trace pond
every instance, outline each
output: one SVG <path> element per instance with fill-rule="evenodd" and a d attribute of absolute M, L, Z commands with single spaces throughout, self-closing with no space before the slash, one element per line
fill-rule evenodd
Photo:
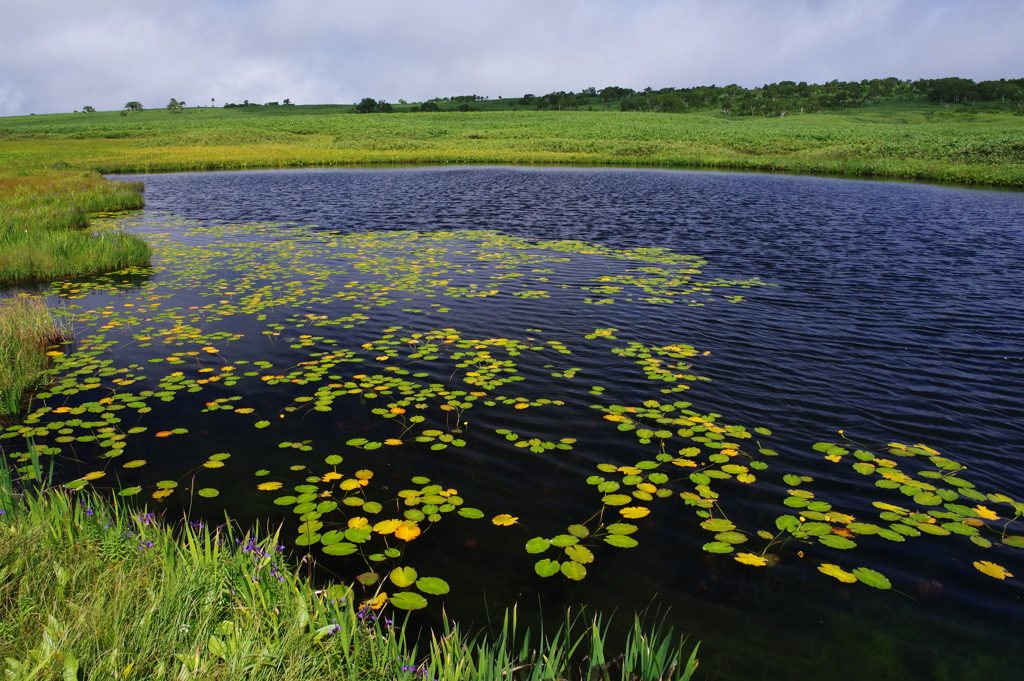
<path fill-rule="evenodd" d="M 464 623 L 483 624 L 517 601 L 523 618 L 581 605 L 603 613 L 657 610 L 702 646 L 702 670 L 717 679 L 936 679 L 1009 678 L 1016 674 L 1024 612 L 1024 471 L 1021 467 L 1024 431 L 1024 194 L 921 185 L 773 175 L 676 171 L 478 167 L 230 172 L 132 176 L 146 182 L 147 210 L 115 220 L 154 240 L 154 269 L 52 285 L 76 332 L 56 387 L 38 396 L 25 433 L 59 452 L 63 479 L 115 489 L 194 520 L 284 523 L 285 542 L 371 597 L 380 588 L 426 623 L 445 612 Z"/>

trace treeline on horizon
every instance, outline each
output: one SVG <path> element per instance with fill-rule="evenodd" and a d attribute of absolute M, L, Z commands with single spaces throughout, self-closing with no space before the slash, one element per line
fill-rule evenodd
<path fill-rule="evenodd" d="M 599 89 L 590 87 L 577 92 L 558 91 L 542 95 L 527 94 L 522 97 L 501 100 L 511 107 L 527 107 L 539 110 L 567 110 L 592 109 L 678 113 L 719 110 L 726 115 L 784 116 L 792 112 L 811 113 L 864 106 L 879 101 L 926 101 L 939 105 L 958 104 L 962 107 L 975 107 L 979 104 L 995 104 L 998 110 L 1021 109 L 1024 102 L 1024 78 L 981 81 L 953 77 L 937 79 L 902 80 L 891 78 L 844 82 L 836 80 L 823 84 L 809 84 L 805 82 L 783 81 L 749 89 L 734 84 L 721 87 L 715 85 L 686 88 L 667 87 L 657 90 L 648 87 L 641 91 L 615 86 Z M 477 94 L 432 99 L 411 108 L 412 112 L 480 110 L 470 104 L 488 99 Z M 390 103 L 366 98 L 354 107 L 354 113 L 390 113 L 395 110 Z M 457 105 L 446 109 L 442 105 L 447 103 Z"/>
<path fill-rule="evenodd" d="M 850 109 L 885 102 L 924 102 L 947 106 L 957 105 L 956 113 L 969 113 L 1010 111 L 1024 116 L 1024 78 L 979 81 L 955 77 L 935 79 L 904 80 L 889 78 L 847 82 L 835 80 L 823 84 L 783 81 L 749 89 L 735 84 L 724 86 L 711 85 L 688 88 L 665 87 L 657 90 L 647 87 L 640 91 L 616 86 L 601 88 L 589 87 L 577 92 L 556 91 L 543 95 L 526 94 L 519 98 L 491 98 L 475 94 L 433 98 L 421 103 L 410 103 L 400 98 L 395 106 L 384 100 L 365 98 L 355 105 L 315 105 L 320 106 L 348 106 L 350 113 L 462 112 L 533 109 L 542 111 L 589 110 L 679 113 L 718 111 L 725 115 L 770 117 Z M 225 103 L 222 108 L 288 108 L 296 105 L 289 99 L 261 104 L 244 100 L 241 104 Z M 186 103 L 172 98 L 166 108 L 174 113 L 186 110 Z M 133 101 L 126 104 L 122 115 L 144 110 L 141 103 Z M 96 113 L 95 107 L 86 106 L 81 113 Z"/>

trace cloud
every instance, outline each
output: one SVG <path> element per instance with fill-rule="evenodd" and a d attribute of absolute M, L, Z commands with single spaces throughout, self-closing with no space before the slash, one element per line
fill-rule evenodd
<path fill-rule="evenodd" d="M 380 0 L 370 3 L 347 0 L 184 0 L 139 3 L 135 0 L 44 0 L 8 5 L 0 33 L 0 115 L 69 111 L 89 104 L 99 109 L 118 109 L 129 99 L 160 107 L 172 97 L 191 103 L 292 100 L 301 103 L 347 103 L 366 97 L 414 101 L 455 94 L 510 96 L 615 84 L 634 88 L 738 83 L 748 87 L 781 80 L 818 82 L 893 76 L 910 79 L 955 75 L 977 79 L 1023 76 L 1024 45 L 1017 34 L 1024 23 L 1024 4 L 1016 0 L 775 0 L 489 0 Z"/>

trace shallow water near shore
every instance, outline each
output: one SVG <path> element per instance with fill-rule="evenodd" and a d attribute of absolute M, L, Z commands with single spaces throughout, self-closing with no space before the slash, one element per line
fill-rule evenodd
<path fill-rule="evenodd" d="M 158 243 L 156 268 L 91 287 L 72 283 L 55 290 L 73 310 L 79 347 L 113 363 L 93 373 L 126 368 L 157 395 L 118 426 L 146 425 L 148 433 L 126 436 L 125 455 L 109 459 L 122 487 L 177 480 L 177 490 L 153 501 L 215 522 L 223 511 L 246 522 L 285 519 L 289 544 L 302 533 L 296 514 L 271 500 L 325 472 L 324 457 L 343 454 L 346 468 L 373 471 L 368 489 L 402 491 L 418 475 L 451 490 L 487 517 L 475 520 L 450 513 L 406 547 L 403 561 L 452 585 L 450 595 L 432 598 L 422 621 L 436 617 L 439 605 L 461 622 L 481 623 L 517 600 L 527 615 L 581 604 L 610 613 L 660 607 L 673 625 L 702 642 L 704 668 L 713 678 L 775 679 L 798 673 L 822 679 L 1010 678 L 1021 649 L 1023 550 L 997 540 L 986 549 L 963 536 L 863 537 L 849 550 L 795 541 L 770 549 L 773 564 L 758 568 L 732 559 L 787 512 L 787 488 L 808 489 L 858 520 L 877 523 L 878 503 L 913 505 L 907 496 L 849 468 L 852 456 L 829 462 L 814 443 L 851 441 L 884 457 L 888 443 L 923 444 L 968 468 L 962 475 L 987 494 L 1023 499 L 1024 373 L 1024 194 L 823 178 L 677 171 L 489 168 L 192 173 L 130 177 L 147 182 L 147 210 L 123 220 Z M 599 511 L 602 497 L 588 477 L 617 478 L 597 466 L 625 467 L 688 447 L 699 434 L 641 438 L 604 417 L 635 413 L 591 408 L 683 402 L 708 423 L 739 424 L 749 436 L 736 444 L 746 472 L 714 482 L 722 514 L 750 536 L 729 555 L 703 549 L 714 538 L 679 493 L 691 491 L 690 466 L 664 461 L 674 497 L 630 500 L 651 511 L 635 519 L 637 547 L 598 546 L 582 580 L 538 576 L 533 564 L 558 550 L 532 556 L 522 548 L 532 537 L 555 537 Z M 521 383 L 461 384 L 442 350 L 433 364 L 400 339 L 418 333 L 415 344 L 451 344 L 476 362 L 483 353 L 514 363 Z M 441 387 L 415 404 L 387 408 L 408 385 L 365 380 L 398 363 Z M 870 568 L 888 577 L 892 590 L 839 581 L 817 570 L 823 564 Z M 313 550 L 321 566 L 348 581 L 368 569 L 358 556 L 325 556 Z M 693 364 L 668 381 L 651 378 L 635 361 Z M 322 411 L 314 387 L 329 382 L 357 385 Z M 168 375 L 204 382 L 231 363 L 237 376 L 178 390 Z M 97 468 L 85 442 L 74 445 L 82 466 L 64 471 L 72 479 Z M 81 406 L 88 392 L 44 396 L 50 408 Z M 1000 581 L 974 568 L 983 559 L 1017 576 Z M 963 503 L 991 507 L 1007 523 L 1014 511 L 984 498 Z M 340 349 L 366 350 L 362 365 L 346 367 Z M 433 428 L 464 444 L 439 439 L 415 443 L 412 437 Z M 553 445 L 520 448 L 502 431 Z M 427 418 L 406 433 L 395 425 L 415 412 Z M 323 376 L 301 365 L 333 354 Z M 613 353 L 631 342 L 644 345 L 635 356 Z M 702 257 L 675 261 L 648 248 Z M 256 489 L 266 481 L 282 481 L 281 492 Z M 604 247 L 551 246 L 568 239 Z M 518 520 L 506 526 L 490 522 L 503 513 Z M 147 462 L 126 470 L 119 464 L 129 458 Z M 242 375 L 261 361 L 260 376 Z M 217 489 L 209 499 L 190 491 Z M 683 269 L 701 270 L 684 283 Z"/>

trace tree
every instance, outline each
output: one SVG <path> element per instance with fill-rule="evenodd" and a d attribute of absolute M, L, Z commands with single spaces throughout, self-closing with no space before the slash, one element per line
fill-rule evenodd
<path fill-rule="evenodd" d="M 139 111 L 143 110 L 142 104 L 138 101 L 130 101 L 124 105 L 124 110 L 128 113 L 135 111 Z"/>
<path fill-rule="evenodd" d="M 436 112 L 440 111 L 440 107 L 436 102 L 432 101 L 427 101 L 420 107 L 420 111 L 425 112 Z"/>
<path fill-rule="evenodd" d="M 363 98 L 355 107 L 355 113 L 371 113 L 376 112 L 378 105 L 377 101 L 371 98 Z"/>
<path fill-rule="evenodd" d="M 182 101 L 180 102 L 174 98 L 171 98 L 166 108 L 172 112 L 179 112 L 183 110 L 185 106 L 185 102 Z"/>
<path fill-rule="evenodd" d="M 363 98 L 355 107 L 355 113 L 393 113 L 392 105 L 383 100 L 377 101 L 371 98 Z"/>
<path fill-rule="evenodd" d="M 95 111 L 94 107 L 88 105 L 83 107 L 83 113 L 94 113 Z"/>

